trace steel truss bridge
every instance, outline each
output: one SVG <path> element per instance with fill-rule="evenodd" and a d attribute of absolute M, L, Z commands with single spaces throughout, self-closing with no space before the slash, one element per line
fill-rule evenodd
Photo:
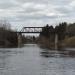
<path fill-rule="evenodd" d="M 43 28 L 45 27 L 24 27 L 20 30 L 22 31 L 20 31 L 15 32 L 21 34 L 24 33 L 41 33 Z M 67 35 L 69 35 L 69 33 L 67 32 L 64 33 Z M 74 33 L 74 35 L 75 35 L 75 34 Z"/>
<path fill-rule="evenodd" d="M 45 27 L 23 27 L 20 32 L 19 30 L 17 33 L 39 33 L 43 30 L 41 29 Z"/>

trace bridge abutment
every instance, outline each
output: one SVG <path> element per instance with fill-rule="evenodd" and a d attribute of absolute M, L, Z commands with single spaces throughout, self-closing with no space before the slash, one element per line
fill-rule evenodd
<path fill-rule="evenodd" d="M 58 47 L 58 36 L 59 35 L 55 34 L 55 48 L 57 51 Z"/>
<path fill-rule="evenodd" d="M 21 47 L 22 45 L 22 33 L 18 33 L 17 35 L 18 39 L 18 47 Z"/>

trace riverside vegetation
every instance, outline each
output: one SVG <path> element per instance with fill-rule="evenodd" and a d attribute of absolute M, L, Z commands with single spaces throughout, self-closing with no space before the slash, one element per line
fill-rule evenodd
<path fill-rule="evenodd" d="M 17 40 L 18 42 L 17 38 L 17 35 L 14 31 L 6 29 L 7 28 L 1 27 L 0 28 L 0 47 L 4 47 L 2 48 L 7 47 L 16 47 L 17 45 Z"/>
<path fill-rule="evenodd" d="M 58 35 L 58 43 L 57 44 L 58 48 L 71 47 L 75 47 L 75 23 L 71 23 L 69 24 L 66 22 L 62 22 L 64 23 L 59 23 L 59 25 L 56 25 L 55 29 L 53 26 L 49 26 L 48 24 L 43 28 L 41 34 L 40 32 L 39 40 L 38 38 L 39 42 L 37 43 L 41 43 L 43 47 L 48 47 L 46 48 L 54 49 L 55 45 L 55 35 Z"/>
<path fill-rule="evenodd" d="M 18 37 L 17 33 L 14 33 L 16 32 L 12 30 L 10 26 L 11 26 L 8 22 L 4 21 L 2 22 L 0 22 L 0 47 L 4 48 L 9 47 L 18 47 Z M 23 42 L 22 43 L 26 42 L 25 41 L 25 37 L 23 35 L 22 38 Z M 23 41 L 23 39 L 24 39 L 24 40 Z"/>
<path fill-rule="evenodd" d="M 59 48 L 64 47 L 62 48 L 67 47 L 75 47 L 75 23 L 71 23 L 69 24 L 65 22 L 61 23 L 59 23 L 59 24 L 55 26 L 55 28 L 51 25 L 50 27 L 48 24 L 42 28 L 42 30 L 37 41 L 35 42 L 41 44 L 42 44 L 43 47 L 48 47 L 46 48 L 54 49 L 55 45 L 55 35 L 58 35 L 58 43 L 57 44 Z M 8 27 L 11 27 L 7 25 L 9 24 L 7 23 L 8 24 L 5 23 L 1 24 L 0 22 L 0 47 L 17 47 L 18 45 L 18 38 L 17 33 L 16 33 Z M 25 36 L 22 36 L 22 42 L 23 44 L 27 42 L 27 38 L 26 40 Z"/>
<path fill-rule="evenodd" d="M 15 31 L 7 29 L 3 27 L 0 27 L 0 47 L 4 48 L 9 47 L 18 47 L 18 35 L 19 34 L 15 33 Z M 23 45 L 26 41 L 25 37 L 23 36 L 21 36 L 22 43 Z"/>

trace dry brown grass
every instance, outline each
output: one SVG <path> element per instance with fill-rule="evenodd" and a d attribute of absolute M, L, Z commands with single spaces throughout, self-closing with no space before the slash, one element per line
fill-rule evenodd
<path fill-rule="evenodd" d="M 64 40 L 64 44 L 65 43 L 67 47 L 75 47 L 75 35 L 74 37 L 67 38 Z"/>

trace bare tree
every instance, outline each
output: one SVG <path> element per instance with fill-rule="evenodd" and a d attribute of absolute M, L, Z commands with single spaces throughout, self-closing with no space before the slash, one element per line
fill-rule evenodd
<path fill-rule="evenodd" d="M 10 30 L 11 28 L 11 24 L 6 20 L 0 20 L 0 28 L 7 29 L 5 30 Z"/>

